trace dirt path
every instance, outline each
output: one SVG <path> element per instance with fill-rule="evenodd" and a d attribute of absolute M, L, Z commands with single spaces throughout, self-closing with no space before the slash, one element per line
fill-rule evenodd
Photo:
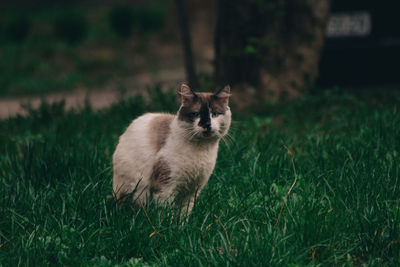
<path fill-rule="evenodd" d="M 71 92 L 55 93 L 51 93 L 41 96 L 6 97 L 4 98 L 0 98 L 0 119 L 3 119 L 15 116 L 18 114 L 26 115 L 26 111 L 21 106 L 29 103 L 33 108 L 37 108 L 43 100 L 49 104 L 65 100 L 65 106 L 67 110 L 72 109 L 79 109 L 84 107 L 86 98 L 94 110 L 107 107 L 116 102 L 121 96 L 121 92 L 116 89 L 116 86 L 109 86 L 108 88 L 99 90 L 78 89 Z M 126 79 L 125 86 L 128 90 L 123 95 L 127 97 L 143 92 L 143 90 L 148 85 L 153 85 L 159 83 L 166 87 L 175 87 L 184 81 L 184 69 L 178 69 L 180 70 L 164 71 L 154 75 L 144 74 L 129 78 Z"/>
<path fill-rule="evenodd" d="M 16 97 L 0 99 L 0 118 L 4 119 L 10 117 L 15 116 L 18 114 L 25 115 L 26 111 L 20 106 L 29 103 L 32 107 L 37 108 L 43 100 L 49 103 L 59 102 L 57 101 L 65 100 L 66 109 L 78 109 L 84 107 L 86 98 L 94 109 L 98 109 L 106 107 L 117 101 L 119 95 L 120 95 L 118 91 L 113 90 L 99 91 L 94 91 L 90 92 L 81 90 L 72 92 L 64 93 L 57 93 L 49 94 L 45 96 L 36 96 Z M 134 94 L 131 91 L 130 94 Z"/>

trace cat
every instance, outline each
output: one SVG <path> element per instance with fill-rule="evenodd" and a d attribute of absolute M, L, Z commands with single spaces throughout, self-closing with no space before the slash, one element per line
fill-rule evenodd
<path fill-rule="evenodd" d="M 128 197 L 129 201 L 138 202 L 143 204 L 152 199 L 160 203 L 168 204 L 173 203 L 175 207 L 184 208 L 190 213 L 195 200 L 208 181 L 215 167 L 218 151 L 219 141 L 228 133 L 231 122 L 231 112 L 228 105 L 230 94 L 230 87 L 226 86 L 214 93 L 208 93 L 194 92 L 189 86 L 182 84 L 180 90 L 181 105 L 176 115 L 161 113 L 147 113 L 134 120 L 120 137 L 119 142 L 113 155 L 113 189 L 115 197 L 119 200 Z"/>

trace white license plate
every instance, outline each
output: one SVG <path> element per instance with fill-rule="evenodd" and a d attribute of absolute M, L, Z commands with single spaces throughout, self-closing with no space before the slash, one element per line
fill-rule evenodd
<path fill-rule="evenodd" d="M 368 36 L 371 32 L 371 17 L 369 12 L 363 11 L 358 12 L 348 13 L 340 13 L 332 14 L 329 21 L 327 28 L 327 37 L 331 38 L 340 37 L 348 37 L 359 36 L 357 37 Z"/>

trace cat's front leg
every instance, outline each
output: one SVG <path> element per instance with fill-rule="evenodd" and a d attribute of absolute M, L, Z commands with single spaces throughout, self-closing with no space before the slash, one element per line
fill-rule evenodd
<path fill-rule="evenodd" d="M 175 201 L 175 205 L 179 206 L 180 212 L 180 217 L 183 222 L 188 222 L 189 218 L 189 217 L 196 202 L 201 190 L 201 188 L 199 188 L 190 194 L 188 194 L 183 200 L 182 198 L 180 202 Z M 180 199 L 175 199 L 178 200 Z"/>
<path fill-rule="evenodd" d="M 153 197 L 156 202 L 160 205 L 167 207 L 172 207 L 179 216 L 180 220 L 187 221 L 192 210 L 199 195 L 202 188 L 191 183 L 174 183 L 172 182 L 164 184 L 162 188 L 158 191 L 153 193 Z"/>

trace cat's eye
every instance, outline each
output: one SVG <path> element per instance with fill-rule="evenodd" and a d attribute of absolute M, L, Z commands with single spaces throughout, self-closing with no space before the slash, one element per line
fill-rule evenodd
<path fill-rule="evenodd" d="M 214 111 L 213 113 L 212 111 L 212 116 L 215 117 L 224 113 Z"/>
<path fill-rule="evenodd" d="M 199 112 L 191 112 L 191 116 L 194 117 L 198 117 L 199 116 Z"/>

